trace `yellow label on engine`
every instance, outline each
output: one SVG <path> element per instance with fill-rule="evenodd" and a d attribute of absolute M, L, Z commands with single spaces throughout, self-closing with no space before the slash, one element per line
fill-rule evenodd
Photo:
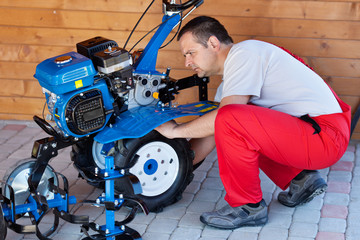
<path fill-rule="evenodd" d="M 76 88 L 80 88 L 83 87 L 83 83 L 81 79 L 76 81 L 75 82 L 75 86 Z"/>

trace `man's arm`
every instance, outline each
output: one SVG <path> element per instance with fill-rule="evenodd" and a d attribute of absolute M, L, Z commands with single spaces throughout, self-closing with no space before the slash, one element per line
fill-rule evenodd
<path fill-rule="evenodd" d="M 218 110 L 218 109 L 213 111 L 191 121 L 182 124 L 178 124 L 174 121 L 170 121 L 163 124 L 155 129 L 159 132 L 164 136 L 168 138 L 201 138 L 208 137 L 214 135 L 214 126 L 215 120 Z M 247 104 L 251 96 L 238 95 L 234 95 L 226 97 L 221 100 L 219 108 L 229 104 Z"/>

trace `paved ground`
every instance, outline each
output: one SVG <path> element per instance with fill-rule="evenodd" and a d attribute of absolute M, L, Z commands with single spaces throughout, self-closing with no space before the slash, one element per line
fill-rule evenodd
<path fill-rule="evenodd" d="M 219 177 L 215 151 L 210 154 L 203 165 L 196 171 L 194 180 L 186 189 L 181 201 L 166 208 L 163 212 L 156 214 L 152 212 L 148 215 L 140 214 L 128 225 L 137 230 L 144 240 L 181 240 L 220 240 L 224 239 L 233 240 L 308 240 L 312 239 L 321 240 L 351 240 L 360 239 L 360 142 L 352 141 L 341 161 L 330 168 L 321 170 L 321 174 L 327 181 L 329 187 L 326 193 L 316 198 L 308 204 L 294 208 L 290 208 L 280 205 L 276 199 L 279 190 L 265 175 L 261 173 L 262 187 L 265 201 L 269 206 L 269 221 L 264 227 L 246 227 L 235 230 L 220 230 L 204 226 L 199 220 L 200 213 L 220 208 L 224 203 L 224 190 Z M 32 147 L 33 141 L 46 136 L 37 126 L 30 122 L 18 122 L 0 121 L 0 177 L 2 178 L 8 168 L 21 159 L 28 158 Z M 92 187 L 83 180 L 77 178 L 78 173 L 73 167 L 69 158 L 69 148 L 61 151 L 59 155 L 51 161 L 51 165 L 55 170 L 64 174 L 68 179 L 71 186 L 70 193 L 76 196 L 79 201 L 86 198 L 94 199 L 100 194 L 99 190 Z M 52 235 L 52 239 L 83 239 L 79 225 L 67 223 L 61 220 L 59 229 Z M 104 209 L 91 206 L 75 205 L 73 211 L 77 214 L 88 214 L 91 220 L 104 224 Z M 34 234 L 24 235 L 17 234 L 9 230 L 7 238 L 12 240 L 23 239 L 37 239 Z M 115 217 L 119 221 L 126 215 L 127 211 L 124 207 Z"/>

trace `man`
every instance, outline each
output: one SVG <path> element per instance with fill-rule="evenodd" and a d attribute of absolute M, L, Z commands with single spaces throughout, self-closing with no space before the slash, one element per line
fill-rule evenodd
<path fill-rule="evenodd" d="M 155 129 L 168 138 L 192 138 L 192 146 L 195 152 L 195 164 L 205 157 L 216 145 L 218 157 L 220 176 L 226 191 L 225 200 L 229 203 L 218 211 L 201 214 L 200 220 L 210 226 L 226 229 L 232 229 L 247 225 L 255 226 L 266 223 L 268 218 L 266 204 L 262 198 L 259 175 L 259 168 L 278 186 L 284 190 L 289 187 L 289 192 L 281 192 L 278 196 L 278 201 L 284 205 L 292 207 L 308 202 L 326 190 L 327 185 L 316 170 L 330 166 L 339 160 L 346 150 L 350 136 L 350 107 L 340 100 L 317 74 L 297 58 L 277 46 L 260 41 L 249 40 L 234 44 L 224 27 L 215 19 L 203 15 L 192 20 L 181 29 L 178 38 L 181 50 L 185 57 L 185 65 L 196 71 L 199 77 L 221 75 L 223 80 L 214 99 L 220 101 L 219 109 L 187 123 L 178 124 L 171 120 Z"/>

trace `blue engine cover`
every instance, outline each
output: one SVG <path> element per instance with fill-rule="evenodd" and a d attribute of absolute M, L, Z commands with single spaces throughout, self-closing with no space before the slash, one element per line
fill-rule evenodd
<path fill-rule="evenodd" d="M 61 94 L 69 92 L 80 88 L 85 87 L 92 85 L 94 81 L 94 77 L 97 73 L 93 65 L 92 61 L 88 58 L 78 53 L 74 52 L 70 52 L 65 54 L 64 54 L 45 60 L 38 65 L 34 76 L 39 82 L 42 87 L 56 94 Z"/>
<path fill-rule="evenodd" d="M 106 84 L 105 80 L 101 79 L 91 86 L 87 87 L 61 95 L 60 96 L 54 106 L 54 119 L 59 128 L 68 136 L 78 137 L 79 138 L 102 130 L 106 125 L 112 115 L 111 111 L 113 108 L 113 104 L 114 100 L 110 93 Z M 90 98 L 91 101 L 80 103 L 79 99 L 89 100 Z M 97 92 L 97 100 L 91 100 Z M 96 110 L 90 107 L 96 107 L 98 105 Z"/>

